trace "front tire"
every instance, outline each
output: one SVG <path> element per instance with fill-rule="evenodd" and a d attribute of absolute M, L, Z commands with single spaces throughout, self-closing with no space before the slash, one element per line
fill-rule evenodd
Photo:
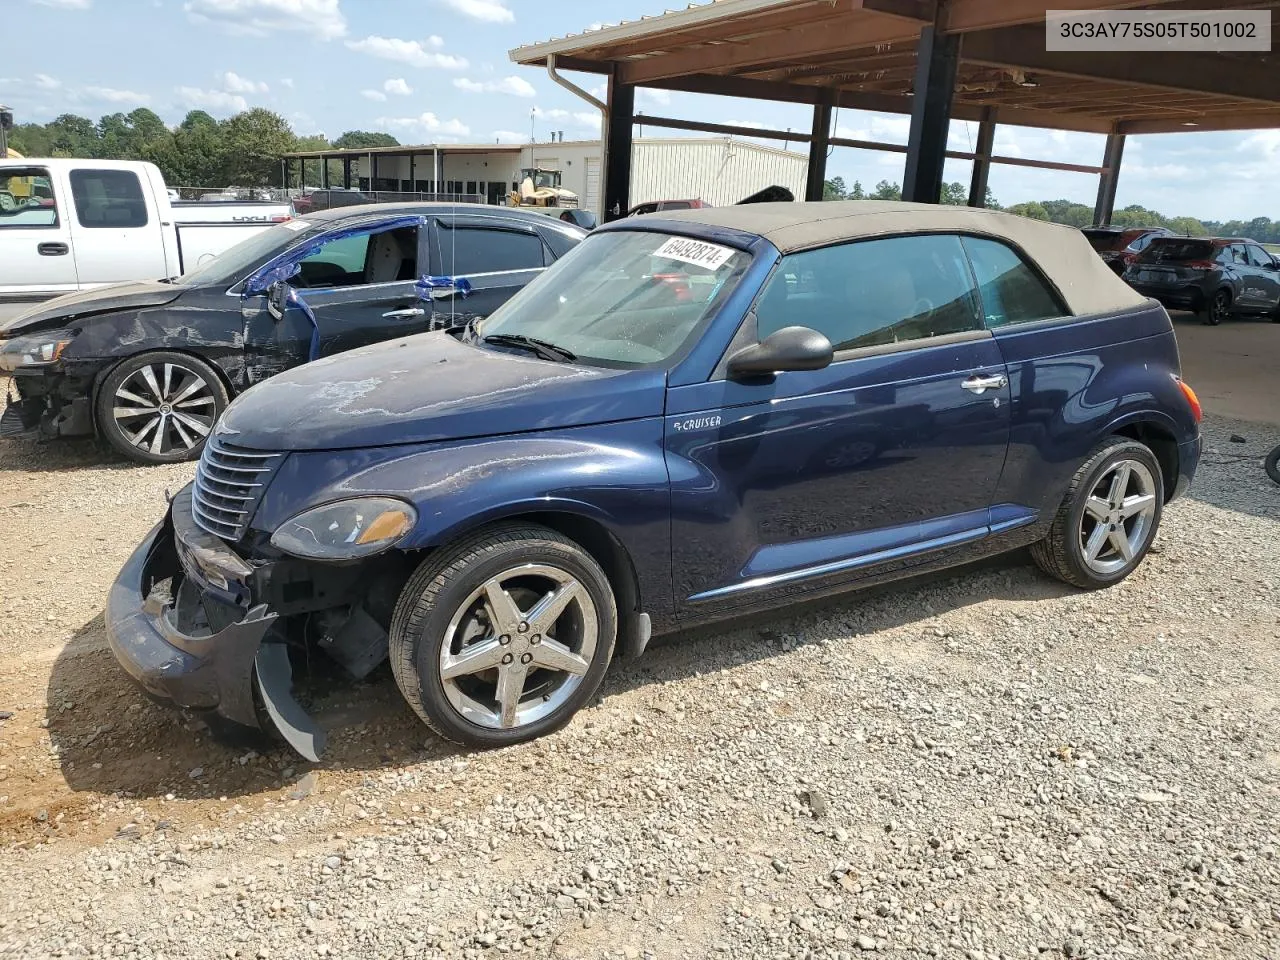
<path fill-rule="evenodd" d="M 595 560 L 576 543 L 550 529 L 529 523 L 492 527 L 428 557 L 405 586 L 394 612 L 390 634 L 390 658 L 395 679 L 407 702 L 429 727 L 446 739 L 472 747 L 500 747 L 531 740 L 559 729 L 596 693 L 611 660 L 617 635 L 617 605 L 609 580 Z"/>
<path fill-rule="evenodd" d="M 1075 475 L 1045 539 L 1031 547 L 1032 558 L 1045 572 L 1074 586 L 1089 590 L 1107 588 L 1127 578 L 1142 562 L 1154 541 L 1162 516 L 1164 489 L 1160 464 L 1149 448 L 1135 441 L 1114 437 L 1094 450 Z"/>
<path fill-rule="evenodd" d="M 114 449 L 133 461 L 151 464 L 175 463 L 198 458 L 215 422 L 230 402 L 228 391 L 213 367 L 197 357 L 172 351 L 153 351 L 128 358 L 112 370 L 99 389 L 95 406 L 98 427 L 101 434 Z"/>

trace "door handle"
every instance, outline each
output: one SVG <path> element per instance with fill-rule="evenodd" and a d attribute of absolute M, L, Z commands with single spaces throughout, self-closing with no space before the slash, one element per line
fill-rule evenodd
<path fill-rule="evenodd" d="M 38 253 L 43 256 L 61 256 L 69 253 L 69 247 L 66 243 L 58 242 L 45 242 L 38 244 L 37 249 Z"/>
<path fill-rule="evenodd" d="M 1008 385 L 1008 379 L 1003 373 L 991 376 L 974 376 L 962 382 L 962 388 L 979 395 L 989 390 L 997 390 L 1002 389 Z"/>
<path fill-rule="evenodd" d="M 382 318 L 403 319 L 422 316 L 426 313 L 425 309 L 418 307 L 412 307 L 393 310 L 382 314 Z"/>

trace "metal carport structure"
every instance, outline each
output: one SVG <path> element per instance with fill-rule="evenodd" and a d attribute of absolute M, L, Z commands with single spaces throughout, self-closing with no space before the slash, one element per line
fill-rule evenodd
<path fill-rule="evenodd" d="M 1047 52 L 1044 23 L 1047 10 L 1235 10 L 1280 8 L 1280 0 L 924 0 L 713 0 L 685 9 L 514 49 L 510 55 L 514 63 L 546 67 L 556 80 L 603 109 L 605 120 L 605 219 L 621 216 L 629 207 L 632 128 L 639 118 L 645 125 L 783 138 L 809 142 L 807 199 L 821 199 L 828 151 L 834 145 L 905 152 L 904 199 L 937 203 L 947 156 L 974 160 L 970 204 L 982 205 L 992 162 L 1099 173 L 1100 180 L 1095 220 L 1110 222 L 1126 134 L 1280 128 L 1280 63 L 1272 52 Z M 813 126 L 809 136 L 635 115 L 635 90 L 642 87 L 813 105 Z M 993 156 L 992 148 L 996 123 L 1106 134 L 1106 151 L 1097 166 Z M 843 140 L 830 135 L 833 107 L 910 115 L 908 145 Z M 978 121 L 979 133 L 973 152 L 947 152 L 949 120 Z M 599 102 L 560 76 L 560 69 L 608 76 L 607 102 Z"/>

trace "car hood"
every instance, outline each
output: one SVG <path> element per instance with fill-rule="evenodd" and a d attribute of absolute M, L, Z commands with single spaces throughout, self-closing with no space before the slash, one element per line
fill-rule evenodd
<path fill-rule="evenodd" d="M 65 295 L 39 303 L 0 325 L 0 338 L 9 338 L 26 333 L 61 326 L 71 320 L 98 313 L 113 312 L 127 309 L 159 306 L 172 302 L 183 292 L 184 288 L 159 281 L 143 281 L 114 284 Z"/>
<path fill-rule="evenodd" d="M 529 356 L 464 343 L 440 331 L 377 344 L 294 368 L 251 388 L 229 405 L 214 433 L 224 443 L 258 450 L 289 451 L 356 448 L 441 441 L 577 426 L 662 415 L 665 401 L 665 370 L 621 370 L 545 361 Z"/>

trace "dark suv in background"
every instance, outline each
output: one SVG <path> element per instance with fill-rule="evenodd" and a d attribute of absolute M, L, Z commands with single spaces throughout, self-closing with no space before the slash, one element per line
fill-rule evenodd
<path fill-rule="evenodd" d="M 1082 232 L 1100 256 L 1117 275 L 1121 274 L 1153 240 L 1159 237 L 1172 236 L 1172 231 L 1161 227 L 1134 228 L 1093 227 L 1083 229 Z"/>
<path fill-rule="evenodd" d="M 1266 249 L 1254 241 L 1235 238 L 1202 239 L 1174 237 L 1154 238 L 1147 247 L 1123 273 L 1123 278 L 1138 292 L 1156 299 L 1168 308 L 1191 310 L 1202 314 L 1206 324 L 1217 325 L 1233 315 L 1269 315 L 1274 322 L 1280 322 L 1280 265 Z"/>

